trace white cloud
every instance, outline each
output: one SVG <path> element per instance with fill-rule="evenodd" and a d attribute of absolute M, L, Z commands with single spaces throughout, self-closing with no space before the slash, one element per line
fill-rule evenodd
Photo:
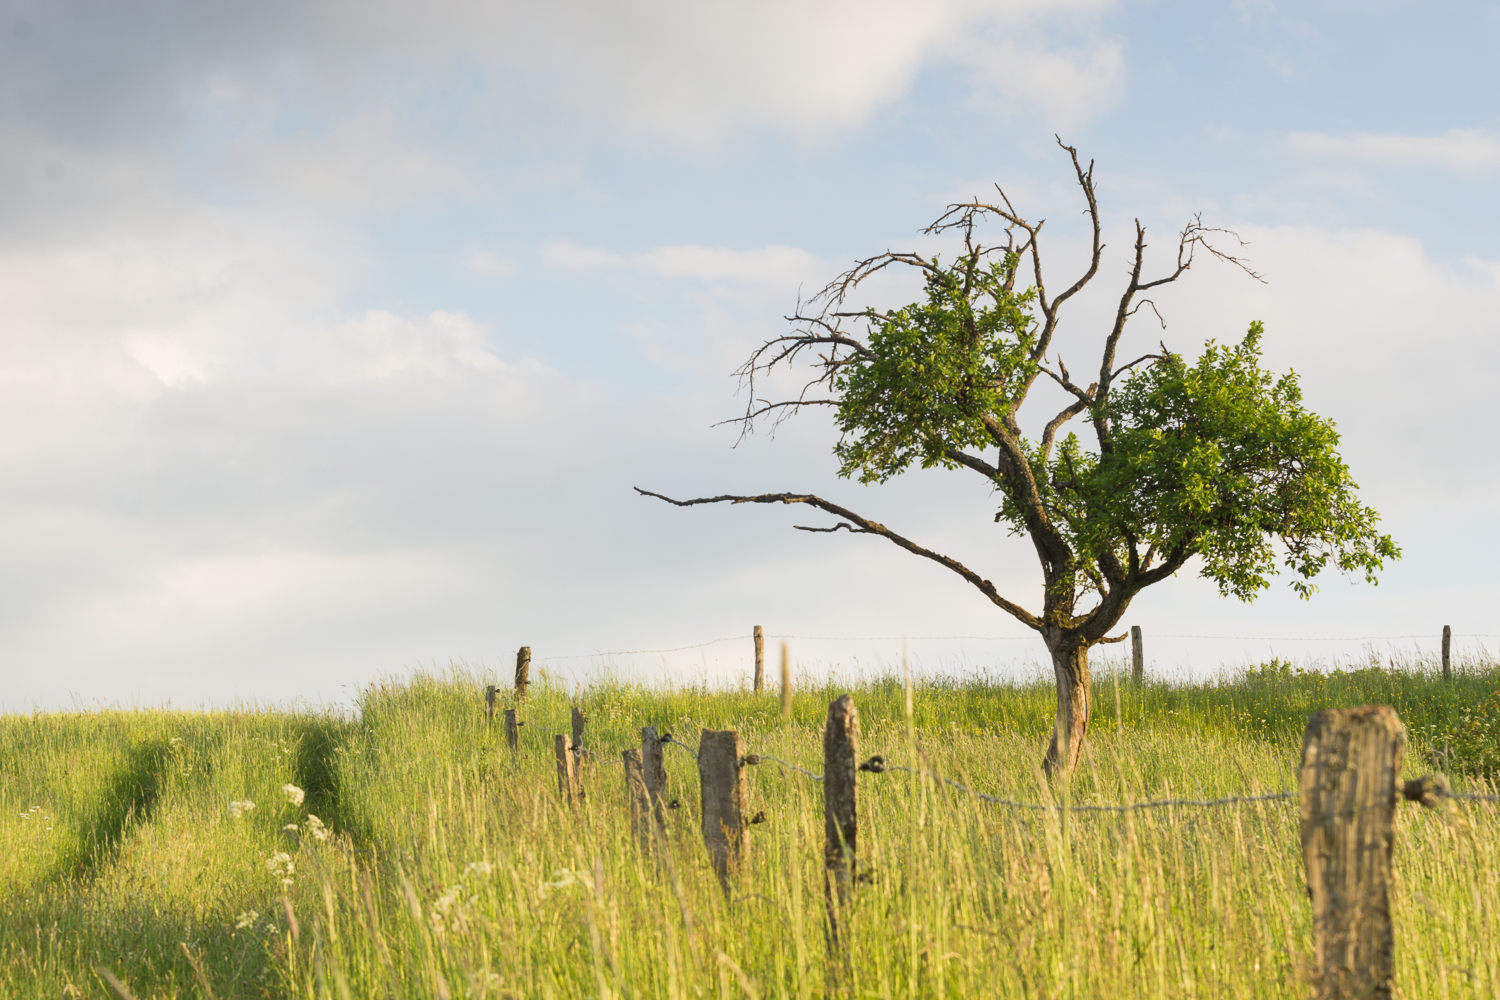
<path fill-rule="evenodd" d="M 1097 39 L 1085 47 L 1052 46 L 1036 43 L 1022 44 L 1012 38 L 1006 38 L 972 56 L 981 86 L 981 100 L 998 104 L 1011 111 L 1018 109 L 1036 114 L 1050 129 L 1070 131 L 1112 108 L 1120 92 L 1125 66 L 1123 47 L 1117 40 Z"/>
<path fill-rule="evenodd" d="M 809 279 L 828 275 L 826 263 L 801 248 L 777 245 L 747 250 L 698 246 L 665 246 L 634 254 L 618 254 L 598 249 L 578 246 L 565 241 L 556 241 L 544 247 L 543 260 L 551 266 L 573 271 L 624 268 L 666 279 L 680 279 L 768 286 L 786 291 Z"/>
<path fill-rule="evenodd" d="M 388 107 L 363 107 L 327 123 L 288 132 L 269 108 L 258 119 L 246 123 L 234 140 L 217 147 L 207 159 L 216 183 L 235 182 L 241 190 L 265 190 L 282 202 L 311 204 L 324 213 L 348 209 L 384 211 L 451 196 L 473 188 L 460 154 L 428 140 L 420 124 Z M 212 119 L 215 109 L 199 107 L 199 113 Z"/>
<path fill-rule="evenodd" d="M 571 271 L 583 271 L 620 266 L 627 259 L 620 255 L 594 248 L 580 247 L 566 241 L 554 241 L 543 247 L 543 261 L 551 266 Z"/>
<path fill-rule="evenodd" d="M 901 97 L 924 68 L 953 63 L 973 69 L 1009 100 L 1075 119 L 1106 96 L 1118 70 L 1119 46 L 1090 40 L 1093 29 L 1114 0 L 829 0 L 561 0 L 555 3 L 378 0 L 258 5 L 206 12 L 187 0 L 169 0 L 144 18 L 91 18 L 63 2 L 35 12 L 37 31 L 0 70 L 0 87 L 33 97 L 0 113 L 13 139 L 29 121 L 58 146 L 25 170 L 41 178 L 48 163 L 64 169 L 84 150 L 160 151 L 183 139 L 194 152 L 210 152 L 215 184 L 230 176 L 250 176 L 303 196 L 348 205 L 374 204 L 467 184 L 463 160 L 449 152 L 480 141 L 508 149 L 531 140 L 615 133 L 703 148 L 756 128 L 810 137 L 857 127 L 877 109 Z M 131 52 L 129 63 L 100 53 Z"/>
<path fill-rule="evenodd" d="M 1005 53 L 1045 76 L 1012 96 L 1051 108 L 1060 100 L 1041 85 L 1052 80 L 1072 89 L 1100 78 L 1097 54 L 1050 61 L 1040 57 L 1051 47 L 1040 35 L 1028 35 L 1029 45 L 1014 42 L 1021 29 L 1055 20 L 1070 30 L 1086 29 L 1092 16 L 1113 5 L 1112 0 L 931 0 L 917 5 L 899 0 L 767 0 L 752 5 L 721 0 L 566 0 L 550 4 L 433 3 L 417 8 L 393 2 L 337 5 L 337 19 L 361 25 L 354 36 L 417 53 L 468 52 L 492 73 L 504 66 L 520 68 L 574 113 L 603 110 L 628 130 L 694 144 L 715 141 L 745 126 L 768 126 L 804 134 L 854 126 L 905 90 L 923 66 L 933 62 L 987 60 L 989 53 L 973 40 L 1006 38 Z M 1074 94 L 1061 99 L 1076 112 Z"/>
<path fill-rule="evenodd" d="M 1482 171 L 1500 167 L 1500 140 L 1483 130 L 1451 130 L 1443 136 L 1380 135 L 1361 133 L 1346 137 L 1315 133 L 1293 133 L 1284 138 L 1283 147 L 1295 155 L 1313 158 L 1338 159 L 1381 164 L 1428 165 L 1466 171 Z"/>

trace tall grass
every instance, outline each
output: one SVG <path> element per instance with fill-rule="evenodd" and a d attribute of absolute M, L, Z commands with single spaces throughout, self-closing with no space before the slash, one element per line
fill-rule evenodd
<path fill-rule="evenodd" d="M 631 834 L 618 753 L 651 724 L 692 745 L 702 729 L 738 728 L 752 750 L 821 771 L 821 726 L 829 702 L 850 685 L 800 689 L 787 722 L 776 698 L 696 687 L 651 688 L 605 679 L 571 693 L 542 679 L 522 707 L 522 751 L 512 758 L 499 726 L 484 722 L 480 678 L 458 672 L 378 685 L 362 693 L 357 721 L 300 713 L 88 713 L 0 718 L 0 886 L 0 996 L 109 997 L 94 967 L 109 966 L 137 997 L 483 997 L 825 997 L 833 981 L 824 936 L 821 786 L 769 763 L 747 769 L 752 811 L 766 815 L 727 894 L 710 870 L 698 830 L 697 770 L 687 751 L 668 746 L 670 813 L 665 848 L 644 854 Z M 839 991 L 867 997 L 1302 997 L 1311 946 L 1294 802 L 1112 814 L 1014 810 L 987 804 L 928 779 L 897 772 L 862 776 L 858 893 L 849 928 L 851 963 Z M 909 726 L 902 683 L 886 678 L 851 685 L 863 724 L 863 752 L 926 767 L 984 793 L 1025 801 L 1116 802 L 1180 795 L 1197 798 L 1294 788 L 1301 729 L 1310 711 L 1343 704 L 1392 703 L 1409 726 L 1408 777 L 1440 765 L 1484 772 L 1483 708 L 1500 692 L 1500 668 L 1467 663 L 1449 685 L 1421 662 L 1327 675 L 1277 663 L 1197 685 L 1122 685 L 1118 717 L 1108 670 L 1097 677 L 1089 750 L 1069 788 L 1048 787 L 1036 766 L 1054 709 L 1050 686 L 965 678 L 920 684 Z M 1443 814 L 1402 807 L 1396 856 L 1397 981 L 1406 996 L 1500 996 L 1496 913 L 1500 819 L 1492 805 L 1472 804 Z M 550 744 L 576 703 L 589 714 L 584 800 L 574 809 L 559 800 Z M 232 818 L 228 803 L 250 800 L 256 809 Z M 287 783 L 306 790 L 299 806 L 280 790 Z M 318 840 L 310 813 L 335 831 Z"/>

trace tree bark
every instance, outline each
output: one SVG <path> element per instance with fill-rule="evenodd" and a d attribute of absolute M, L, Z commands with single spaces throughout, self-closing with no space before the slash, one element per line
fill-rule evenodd
<path fill-rule="evenodd" d="M 1053 660 L 1057 694 L 1057 715 L 1053 736 L 1045 757 L 1044 766 L 1047 775 L 1053 778 L 1070 776 L 1076 767 L 1087 731 L 1091 708 L 1091 682 L 1088 660 L 1088 645 L 1076 634 L 1061 633 L 1045 639 Z"/>

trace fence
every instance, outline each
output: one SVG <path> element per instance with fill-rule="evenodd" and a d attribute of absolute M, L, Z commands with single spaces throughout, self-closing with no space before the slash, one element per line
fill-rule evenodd
<path fill-rule="evenodd" d="M 665 800 L 665 748 L 676 747 L 694 757 L 699 777 L 702 837 L 713 869 L 726 893 L 731 890 L 747 846 L 749 827 L 765 817 L 748 815 L 745 768 L 771 763 L 824 784 L 824 894 L 832 975 L 836 980 L 849 969 L 849 943 L 843 929 L 858 886 L 859 786 L 862 776 L 900 772 L 936 781 L 993 806 L 1037 812 L 1124 813 L 1148 809 L 1229 807 L 1251 803 L 1299 801 L 1301 845 L 1314 934 L 1313 986 L 1317 1000 L 1392 996 L 1394 938 L 1389 899 L 1396 810 L 1402 800 L 1440 809 L 1471 801 L 1500 802 L 1500 795 L 1454 793 L 1441 773 L 1399 782 L 1406 731 L 1394 710 L 1387 706 L 1324 710 L 1311 715 L 1305 730 L 1297 790 L 1200 800 L 1168 799 L 1112 804 L 1028 803 L 981 794 L 940 775 L 893 763 L 878 754 L 860 762 L 860 717 L 850 694 L 831 702 L 824 730 L 822 775 L 747 748 L 736 730 L 702 730 L 697 749 L 651 726 L 641 728 L 641 746 L 620 752 L 632 831 L 642 848 L 671 869 L 666 850 L 666 811 L 679 805 Z M 553 740 L 560 797 L 573 806 L 584 795 L 577 778 L 580 755 L 598 756 L 584 745 L 588 718 L 575 706 L 571 713 L 571 733 L 556 733 Z M 507 710 L 505 720 L 509 751 L 518 753 L 516 710 Z M 496 688 L 485 688 L 486 717 L 493 720 Z M 517 696 L 524 696 L 522 655 L 517 657 Z M 786 658 L 783 653 L 783 695 L 788 691 Z"/>
<path fill-rule="evenodd" d="M 755 625 L 750 634 L 721 637 L 699 643 L 667 648 L 618 650 L 592 653 L 567 654 L 547 657 L 548 662 L 591 659 L 601 656 L 632 656 L 679 653 L 734 642 L 750 641 L 753 645 L 753 691 L 762 692 L 765 682 L 765 642 L 766 638 L 783 640 L 782 650 L 783 668 L 785 672 L 787 654 L 785 640 L 836 642 L 954 641 L 963 640 L 986 641 L 1025 641 L 1034 637 L 1028 636 L 830 636 L 767 635 L 761 625 Z M 1213 640 L 1259 642 L 1330 642 L 1349 643 L 1433 639 L 1435 635 L 1415 634 L 1348 636 L 1229 636 L 1162 633 L 1156 638 L 1183 640 Z M 1112 641 L 1130 640 L 1131 679 L 1138 683 L 1143 681 L 1145 672 L 1145 639 L 1141 626 L 1131 626 L 1129 632 Z M 1457 636 L 1449 625 L 1443 625 L 1439 640 L 1441 668 L 1445 680 L 1452 679 L 1452 647 L 1454 637 L 1484 640 L 1500 638 L 1500 634 L 1472 634 Z M 516 690 L 519 695 L 529 681 L 530 647 L 522 647 L 517 657 Z"/>

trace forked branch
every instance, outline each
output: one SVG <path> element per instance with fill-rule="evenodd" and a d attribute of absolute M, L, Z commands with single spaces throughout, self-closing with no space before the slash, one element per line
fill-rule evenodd
<path fill-rule="evenodd" d="M 661 494 L 635 487 L 639 494 L 656 498 L 677 506 L 689 506 L 725 502 L 735 503 L 763 503 L 806 504 L 844 519 L 848 524 L 822 529 L 800 527 L 799 530 L 831 532 L 843 527 L 852 532 L 877 534 L 912 553 L 936 562 L 961 576 L 1000 608 L 1030 627 L 1040 630 L 1043 624 L 1036 616 L 1001 596 L 992 584 L 952 558 L 922 547 L 880 524 L 814 495 L 785 493 L 766 494 L 753 496 L 725 495 L 679 501 Z"/>

